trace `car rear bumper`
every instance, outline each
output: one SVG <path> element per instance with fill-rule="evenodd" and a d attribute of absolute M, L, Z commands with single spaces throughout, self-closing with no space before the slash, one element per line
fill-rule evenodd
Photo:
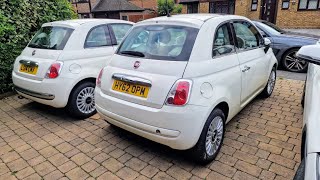
<path fill-rule="evenodd" d="M 95 95 L 96 108 L 99 114 L 100 114 L 110 123 L 136 134 L 151 140 L 168 146 L 174 149 L 178 149 L 183 150 L 192 148 L 197 142 L 201 133 L 204 124 L 207 118 L 208 111 L 207 107 L 191 105 L 180 107 L 168 106 L 164 106 L 160 109 L 153 108 L 133 103 L 103 94 L 99 88 L 96 88 Z"/>
<path fill-rule="evenodd" d="M 15 89 L 17 93 L 27 98 L 42 104 L 44 104 L 58 108 L 62 108 L 66 106 L 68 101 L 69 95 L 70 92 L 72 88 L 71 86 L 73 82 L 69 79 L 63 78 L 51 79 L 35 80 L 27 78 L 20 76 L 14 72 L 12 72 L 12 78 Z"/>

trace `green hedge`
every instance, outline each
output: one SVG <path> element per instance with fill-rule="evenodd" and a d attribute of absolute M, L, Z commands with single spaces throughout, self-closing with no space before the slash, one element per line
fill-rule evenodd
<path fill-rule="evenodd" d="M 0 0 L 0 94 L 11 90 L 12 85 L 11 74 L 13 63 L 15 59 L 21 52 L 35 33 L 41 26 L 43 23 L 52 21 L 61 20 L 76 18 L 76 14 L 73 10 L 72 5 L 66 0 Z"/>

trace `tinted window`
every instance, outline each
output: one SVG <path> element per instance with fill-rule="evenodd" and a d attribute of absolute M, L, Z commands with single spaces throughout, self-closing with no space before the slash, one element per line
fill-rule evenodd
<path fill-rule="evenodd" d="M 139 52 L 143 58 L 150 59 L 164 60 L 183 61 L 188 61 L 199 29 L 182 26 L 162 25 L 149 25 L 147 26 L 138 26 L 132 29 L 120 47 L 117 53 L 124 55 L 128 55 L 129 51 L 132 56 L 132 52 Z"/>
<path fill-rule="evenodd" d="M 70 36 L 73 31 L 73 29 L 61 27 L 53 26 L 49 26 L 47 27 L 43 27 L 38 31 L 29 44 L 28 47 L 44 49 L 63 50 L 65 45 L 68 40 Z"/>
<path fill-rule="evenodd" d="M 91 30 L 89 32 L 85 42 L 85 46 L 86 48 L 95 47 L 110 46 L 111 44 L 111 40 L 107 26 L 97 26 L 99 27 L 95 27 Z"/>
<path fill-rule="evenodd" d="M 253 25 L 248 22 L 243 21 L 241 22 L 234 22 L 233 25 L 235 32 L 235 33 L 237 40 L 237 47 L 240 49 L 254 48 L 259 47 L 261 39 L 260 35 L 258 31 Z"/>
<path fill-rule="evenodd" d="M 128 31 L 132 26 L 133 25 L 125 24 L 111 24 L 110 26 L 112 29 L 114 33 L 117 43 L 118 44 L 120 44 L 124 37 Z"/>
<path fill-rule="evenodd" d="M 213 52 L 212 50 L 213 56 L 213 57 L 221 55 L 223 55 L 231 53 L 235 51 L 234 43 L 233 42 L 230 29 L 228 25 L 229 24 L 224 24 L 217 29 L 214 39 Z"/>

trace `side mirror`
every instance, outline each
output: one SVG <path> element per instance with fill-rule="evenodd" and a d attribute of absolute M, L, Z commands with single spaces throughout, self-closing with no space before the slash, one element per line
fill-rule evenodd
<path fill-rule="evenodd" d="M 302 60 L 311 63 L 315 64 L 320 65 L 320 44 L 315 44 L 317 45 L 312 45 L 304 46 L 297 52 L 297 56 L 299 60 Z"/>
<path fill-rule="evenodd" d="M 265 48 L 264 50 L 266 54 L 267 53 L 271 45 L 271 43 L 270 39 L 266 38 L 264 38 L 264 42 Z"/>

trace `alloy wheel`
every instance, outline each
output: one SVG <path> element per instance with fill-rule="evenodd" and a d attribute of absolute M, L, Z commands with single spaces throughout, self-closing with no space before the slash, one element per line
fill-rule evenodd
<path fill-rule="evenodd" d="M 207 132 L 205 145 L 206 151 L 209 156 L 211 156 L 216 153 L 219 148 L 221 145 L 222 140 L 223 136 L 223 120 L 220 116 L 216 116 L 211 122 L 208 128 Z"/>
<path fill-rule="evenodd" d="M 276 78 L 276 74 L 275 70 L 272 70 L 268 80 L 267 90 L 268 94 L 271 94 L 273 91 L 275 86 Z"/>
<path fill-rule="evenodd" d="M 78 108 L 81 113 L 85 114 L 89 114 L 95 111 L 95 107 L 94 92 L 94 87 L 87 87 L 83 89 L 82 89 L 77 96 L 76 101 L 77 108 Z"/>
<path fill-rule="evenodd" d="M 289 53 L 285 56 L 284 63 L 285 67 L 289 70 L 293 72 L 299 72 L 305 70 L 308 64 L 306 61 L 300 60 L 298 59 L 296 55 L 297 51 L 293 51 Z"/>

